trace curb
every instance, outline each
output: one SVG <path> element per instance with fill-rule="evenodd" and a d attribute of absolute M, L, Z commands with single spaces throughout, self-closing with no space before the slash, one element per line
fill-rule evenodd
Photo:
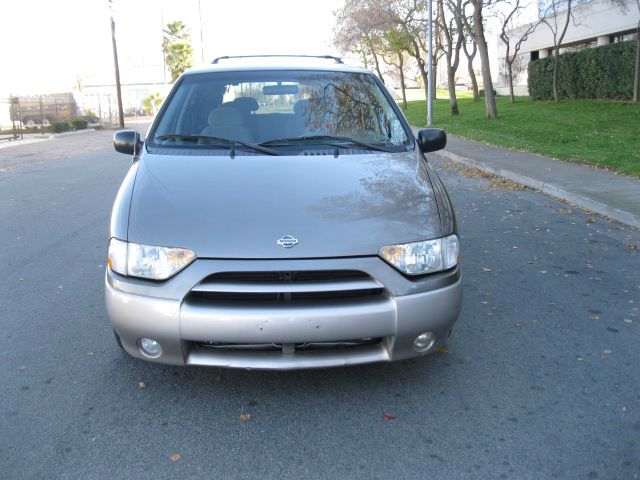
<path fill-rule="evenodd" d="M 561 186 L 557 184 L 546 182 L 524 175 L 511 171 L 492 167 L 472 159 L 443 150 L 436 153 L 437 155 L 457 163 L 476 168 L 485 172 L 505 178 L 512 181 L 523 185 L 547 195 L 560 199 L 603 216 L 608 217 L 624 224 L 640 229 L 640 217 L 632 213 L 614 208 L 608 205 L 594 200 L 588 197 L 568 191 Z"/>
<path fill-rule="evenodd" d="M 46 137 L 24 139 L 20 140 L 13 140 L 0 143 L 0 149 L 8 148 L 26 145 L 42 142 L 51 139 L 45 136 Z"/>
<path fill-rule="evenodd" d="M 90 128 L 86 129 L 59 133 L 55 134 L 50 134 L 47 136 L 43 136 L 36 138 L 30 138 L 19 140 L 13 140 L 0 143 L 0 149 L 15 147 L 20 146 L 24 146 L 41 142 L 57 138 L 88 133 L 97 131 L 95 128 Z"/>
<path fill-rule="evenodd" d="M 49 137 L 51 139 L 63 137 L 67 136 L 76 135 L 87 133 L 96 131 L 95 130 L 95 128 L 87 128 L 87 129 L 72 131 L 65 132 L 54 134 L 50 134 Z"/>

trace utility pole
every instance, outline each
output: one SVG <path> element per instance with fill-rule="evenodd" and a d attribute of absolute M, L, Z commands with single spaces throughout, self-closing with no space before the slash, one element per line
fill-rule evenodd
<path fill-rule="evenodd" d="M 111 32 L 112 36 L 112 41 L 115 73 L 116 89 L 118 111 L 119 123 L 119 127 L 123 129 L 125 127 L 124 120 L 124 113 L 123 109 L 121 89 L 119 68 L 118 59 L 116 39 L 115 32 L 115 24 L 113 16 L 113 0 L 109 0 Z"/>
<path fill-rule="evenodd" d="M 433 46 L 432 31 L 432 0 L 428 0 L 428 5 L 428 73 L 427 116 L 427 126 L 432 126 L 432 120 L 433 100 L 432 96 L 433 88 L 433 55 L 432 50 Z"/>
<path fill-rule="evenodd" d="M 165 29 L 164 20 L 164 15 L 163 10 L 161 5 L 161 23 L 162 43 L 163 51 L 162 56 L 163 54 L 163 73 L 164 83 L 165 87 L 167 85 L 166 70 L 166 55 L 164 52 L 164 27 Z"/>
<path fill-rule="evenodd" d="M 201 0 L 198 0 L 199 26 L 200 24 L 200 36 L 201 56 L 201 60 L 204 65 L 204 53 L 203 32 L 202 22 L 201 5 Z"/>

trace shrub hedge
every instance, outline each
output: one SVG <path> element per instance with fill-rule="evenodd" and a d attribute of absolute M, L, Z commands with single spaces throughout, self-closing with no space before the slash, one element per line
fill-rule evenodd
<path fill-rule="evenodd" d="M 81 117 L 76 117 L 72 122 L 73 128 L 76 130 L 86 129 L 88 125 L 88 124 L 87 120 Z"/>
<path fill-rule="evenodd" d="M 633 86 L 635 63 L 635 40 L 586 49 L 581 51 L 561 54 L 558 59 L 558 93 L 561 98 L 580 99 L 631 99 L 633 94 Z M 528 68 L 528 84 L 530 97 L 535 100 L 553 100 L 553 57 L 531 61 Z"/>
<path fill-rule="evenodd" d="M 53 122 L 52 124 L 52 128 L 54 133 L 59 133 L 66 132 L 70 130 L 71 130 L 71 124 L 67 122 Z"/>

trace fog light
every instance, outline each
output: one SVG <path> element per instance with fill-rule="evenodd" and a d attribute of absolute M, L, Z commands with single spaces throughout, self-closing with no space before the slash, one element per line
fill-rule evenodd
<path fill-rule="evenodd" d="M 435 342 L 435 334 L 431 332 L 426 332 L 417 336 L 414 342 L 414 347 L 416 351 L 425 351 L 432 347 Z"/>
<path fill-rule="evenodd" d="M 139 340 L 139 345 L 142 352 L 144 354 L 151 357 L 156 357 L 160 355 L 162 351 L 160 344 L 156 341 L 149 338 L 144 337 Z"/>

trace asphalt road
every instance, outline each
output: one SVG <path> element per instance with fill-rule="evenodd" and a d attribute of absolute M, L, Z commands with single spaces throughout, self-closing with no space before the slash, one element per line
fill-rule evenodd
<path fill-rule="evenodd" d="M 116 345 L 104 310 L 103 281 L 110 206 L 130 161 L 111 151 L 108 133 L 98 132 L 0 151 L 0 477 L 5 479 L 56 478 L 255 478 L 632 479 L 640 476 L 640 234 L 535 193 L 454 170 L 435 159 L 457 207 L 462 237 L 465 292 L 464 310 L 445 352 L 407 362 L 328 370 L 279 373 L 166 367 L 138 361 L 123 355 Z"/>

